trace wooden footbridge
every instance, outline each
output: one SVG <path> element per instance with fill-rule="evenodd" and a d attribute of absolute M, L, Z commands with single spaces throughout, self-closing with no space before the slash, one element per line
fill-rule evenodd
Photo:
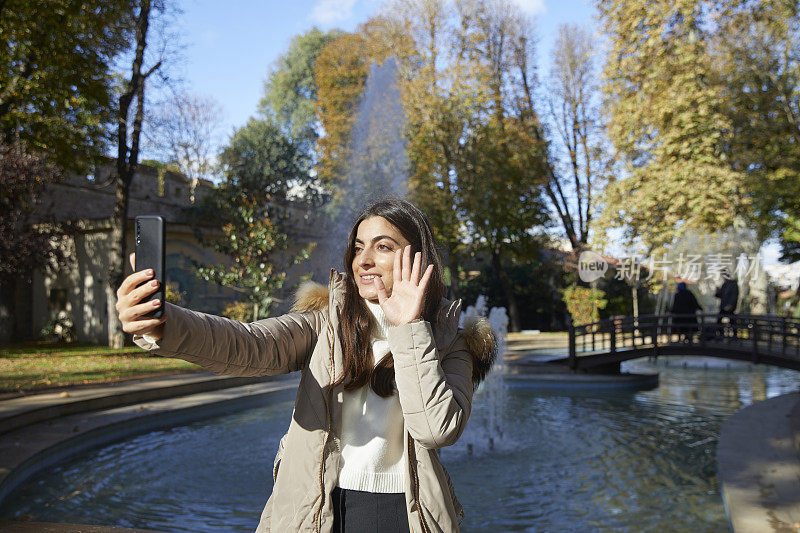
<path fill-rule="evenodd" d="M 692 315 L 655 315 L 615 317 L 588 324 L 571 325 L 569 329 L 569 355 L 566 362 L 573 371 L 618 371 L 620 362 L 647 356 L 708 356 L 746 361 L 800 370 L 800 319 L 761 315 L 738 315 L 720 319 L 718 314 Z"/>

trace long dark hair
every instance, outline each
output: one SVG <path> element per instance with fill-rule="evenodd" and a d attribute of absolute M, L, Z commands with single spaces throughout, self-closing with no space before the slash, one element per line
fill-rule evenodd
<path fill-rule="evenodd" d="M 394 363 L 391 353 L 384 357 L 377 365 L 373 365 L 373 357 L 371 345 L 372 334 L 376 325 L 374 319 L 359 293 L 352 266 L 355 255 L 355 241 L 360 223 L 366 219 L 377 216 L 381 217 L 394 226 L 411 245 L 411 258 L 417 252 L 421 252 L 421 273 L 429 265 L 433 265 L 433 271 L 426 289 L 422 317 L 426 321 L 435 323 L 441 300 L 445 293 L 441 259 L 437 250 L 428 218 L 422 211 L 410 202 L 396 198 L 386 198 L 371 204 L 364 209 L 355 222 L 349 235 L 344 261 L 346 271 L 344 300 L 339 319 L 339 334 L 342 344 L 344 364 L 343 372 L 334 385 L 344 384 L 344 389 L 348 391 L 360 388 L 368 383 L 376 394 L 382 397 L 392 396 L 394 388 Z"/>

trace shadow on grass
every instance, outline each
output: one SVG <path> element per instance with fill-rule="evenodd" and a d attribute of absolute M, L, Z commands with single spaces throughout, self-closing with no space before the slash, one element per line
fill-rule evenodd
<path fill-rule="evenodd" d="M 56 343 L 48 341 L 17 343 L 0 346 L 0 358 L 40 357 L 45 356 L 97 355 L 120 355 L 125 354 L 136 355 L 140 355 L 144 353 L 141 349 L 133 345 L 124 347 L 119 349 L 113 349 L 106 346 L 75 343 Z"/>
<path fill-rule="evenodd" d="M 15 368 L 3 368 L 0 374 L 0 392 L 14 392 L 27 391 L 80 384 L 98 383 L 180 372 L 190 372 L 200 369 L 195 365 L 181 360 L 151 357 L 141 358 L 122 358 L 121 362 L 117 357 L 101 358 L 95 356 L 89 361 L 72 361 L 71 365 L 68 359 L 60 359 L 58 365 L 47 367 L 45 359 L 35 360 L 42 368 Z"/>

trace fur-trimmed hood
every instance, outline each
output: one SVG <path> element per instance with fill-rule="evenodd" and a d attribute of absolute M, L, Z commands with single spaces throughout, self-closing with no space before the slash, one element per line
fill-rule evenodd
<path fill-rule="evenodd" d="M 467 349 L 473 357 L 473 381 L 476 385 L 487 376 L 497 356 L 498 345 L 496 335 L 488 321 L 485 317 L 471 317 L 465 321 L 461 333 L 467 345 Z M 314 281 L 306 281 L 300 285 L 295 294 L 292 311 L 297 312 L 302 312 L 314 310 L 321 310 L 328 306 L 330 301 L 330 288 Z M 457 327 L 460 312 L 460 301 L 454 302 L 443 299 L 440 308 L 439 318 L 451 319 Z M 332 282 L 334 276 L 332 272 Z"/>

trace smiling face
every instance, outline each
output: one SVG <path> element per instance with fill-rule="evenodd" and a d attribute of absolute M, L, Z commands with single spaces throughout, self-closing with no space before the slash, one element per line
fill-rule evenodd
<path fill-rule="evenodd" d="M 410 244 L 408 240 L 404 238 L 398 229 L 384 218 L 378 216 L 374 216 L 364 220 L 359 224 L 355 240 L 355 252 L 352 263 L 352 270 L 359 293 L 361 297 L 374 302 L 378 302 L 378 295 L 374 276 L 380 276 L 387 291 L 387 296 L 391 296 L 393 281 L 393 268 L 395 251 Z"/>

